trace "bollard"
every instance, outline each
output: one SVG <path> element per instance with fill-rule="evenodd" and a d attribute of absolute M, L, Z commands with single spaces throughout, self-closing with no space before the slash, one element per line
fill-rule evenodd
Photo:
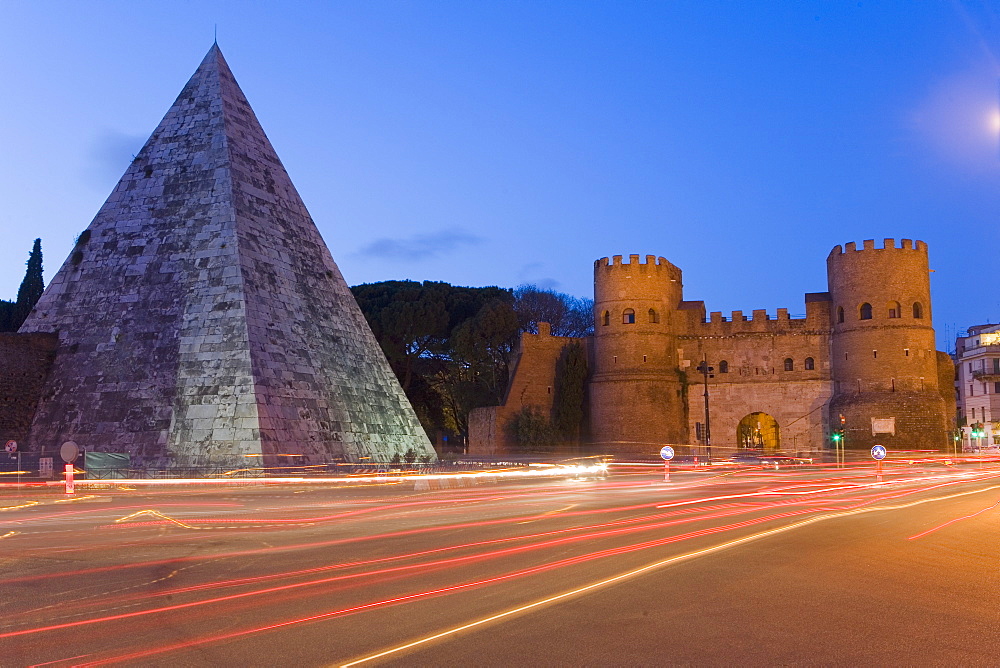
<path fill-rule="evenodd" d="M 74 487 L 74 468 L 73 464 L 65 464 L 65 494 L 73 494 L 75 490 Z"/>

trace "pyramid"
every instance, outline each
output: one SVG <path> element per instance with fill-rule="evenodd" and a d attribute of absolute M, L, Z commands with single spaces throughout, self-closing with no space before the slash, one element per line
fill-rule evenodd
<path fill-rule="evenodd" d="M 152 466 L 188 466 L 256 462 L 275 465 L 337 461 L 387 461 L 408 451 L 433 458 L 434 451 L 321 236 L 219 50 L 214 45 L 64 262 L 20 332 L 59 332 L 59 348 L 26 443 L 29 449 L 49 454 L 71 439 L 85 450 L 131 454 L 132 462 Z"/>

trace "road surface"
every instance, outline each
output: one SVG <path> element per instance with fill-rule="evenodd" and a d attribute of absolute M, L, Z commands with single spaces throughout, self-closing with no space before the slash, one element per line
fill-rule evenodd
<path fill-rule="evenodd" d="M 1000 559 L 1000 467 L 994 465 L 888 462 L 884 483 L 877 483 L 871 466 L 790 470 L 722 469 L 676 472 L 666 484 L 658 469 L 613 468 L 609 476 L 450 486 L 457 482 L 216 487 L 198 485 L 128 489 L 79 489 L 75 495 L 0 489 L 0 665 L 272 666 L 371 665 L 789 665 L 934 664 L 995 665 L 1000 654 Z"/>

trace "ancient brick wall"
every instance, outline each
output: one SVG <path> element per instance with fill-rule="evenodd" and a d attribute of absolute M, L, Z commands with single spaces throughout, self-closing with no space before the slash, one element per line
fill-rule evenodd
<path fill-rule="evenodd" d="M 0 333 L 0 444 L 10 440 L 18 441 L 22 446 L 26 438 L 39 400 L 43 391 L 58 345 L 58 336 L 54 334 L 30 334 Z"/>
<path fill-rule="evenodd" d="M 522 333 L 505 400 L 502 405 L 475 409 L 469 414 L 469 454 L 499 454 L 512 451 L 515 447 L 508 435 L 507 426 L 512 417 L 526 406 L 535 406 L 545 415 L 551 418 L 554 403 L 557 362 L 566 346 L 574 342 L 580 342 L 587 348 L 587 339 L 551 336 L 549 323 L 539 323 L 538 334 Z"/>

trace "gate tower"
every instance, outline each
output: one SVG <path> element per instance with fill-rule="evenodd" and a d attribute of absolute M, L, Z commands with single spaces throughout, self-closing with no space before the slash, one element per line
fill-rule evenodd
<path fill-rule="evenodd" d="M 831 366 L 834 389 L 829 411 L 832 430 L 838 428 L 840 414 L 845 417 L 846 447 L 850 449 L 869 449 L 875 442 L 897 449 L 943 449 L 948 445 L 947 410 L 939 388 L 935 337 L 932 325 L 927 246 L 921 241 L 901 240 L 901 247 L 896 247 L 894 239 L 885 239 L 883 248 L 875 248 L 874 240 L 865 240 L 860 250 L 851 242 L 833 249 L 827 259 L 828 281 L 832 302 Z M 881 429 L 894 428 L 894 433 L 874 433 L 876 424 Z"/>
<path fill-rule="evenodd" d="M 605 451 L 626 453 L 655 452 L 665 443 L 687 443 L 687 433 L 684 409 L 683 385 L 678 372 L 677 319 L 676 311 L 682 296 L 681 271 L 664 258 L 648 255 L 642 263 L 639 255 L 630 255 L 628 264 L 618 255 L 610 260 L 603 258 L 595 262 L 595 329 L 592 374 L 589 387 L 590 422 L 593 442 Z"/>

